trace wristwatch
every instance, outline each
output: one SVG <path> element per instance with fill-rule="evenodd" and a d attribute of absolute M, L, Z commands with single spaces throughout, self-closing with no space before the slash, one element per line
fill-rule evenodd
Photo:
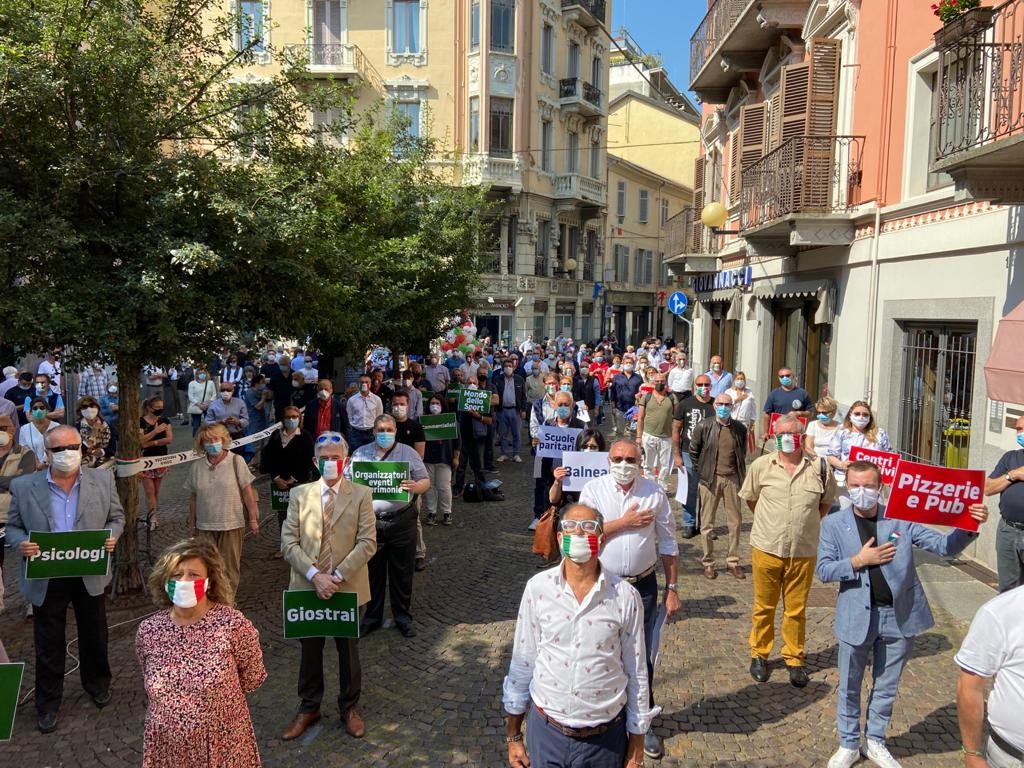
<path fill-rule="evenodd" d="M 521 732 L 511 736 L 506 735 L 504 738 L 506 744 L 521 742 L 523 741 L 523 735 Z"/>
<path fill-rule="evenodd" d="M 1005 474 L 1005 477 L 1006 481 L 1011 484 L 1015 482 L 1013 478 L 1011 476 L 1009 472 Z"/>
<path fill-rule="evenodd" d="M 666 584 L 665 589 L 668 591 L 672 591 L 678 593 L 677 585 L 674 583 L 668 583 L 670 584 Z"/>

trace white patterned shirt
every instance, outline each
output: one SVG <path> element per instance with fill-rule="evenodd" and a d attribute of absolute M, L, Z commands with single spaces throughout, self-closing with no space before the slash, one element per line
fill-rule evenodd
<path fill-rule="evenodd" d="M 661 708 L 650 708 L 643 621 L 643 606 L 638 592 L 628 583 L 602 569 L 595 584 L 581 603 L 563 577 L 563 564 L 532 577 L 526 585 L 517 620 L 510 670 L 503 683 L 503 705 L 508 714 L 524 714 L 532 701 L 557 723 L 574 728 L 594 727 L 609 722 L 625 707 L 627 731 L 643 735 Z"/>

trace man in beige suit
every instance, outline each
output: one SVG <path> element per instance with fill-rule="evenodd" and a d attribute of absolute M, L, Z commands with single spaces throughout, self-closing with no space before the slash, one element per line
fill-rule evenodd
<path fill-rule="evenodd" d="M 325 432 L 316 439 L 314 462 L 322 479 L 292 488 L 287 514 L 281 533 L 281 546 L 284 557 L 291 566 L 289 589 L 315 589 L 319 597 L 326 600 L 336 592 L 356 592 L 359 606 L 365 605 L 370 597 L 367 563 L 376 550 L 376 524 L 370 488 L 354 484 L 341 475 L 349 448 L 342 435 L 336 432 Z M 283 740 L 295 739 L 321 719 L 320 706 L 324 691 L 323 656 L 325 638 L 302 638 L 298 688 L 301 704 L 298 713 L 282 735 Z M 365 734 L 365 724 L 356 707 L 361 691 L 361 670 L 356 639 L 336 638 L 340 675 L 339 707 L 346 731 L 357 739 Z"/>

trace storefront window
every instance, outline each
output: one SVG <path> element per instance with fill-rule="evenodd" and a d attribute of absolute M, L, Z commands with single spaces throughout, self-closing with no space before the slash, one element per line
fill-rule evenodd
<path fill-rule="evenodd" d="M 773 302 L 771 309 L 774 322 L 772 353 L 772 381 L 777 370 L 784 366 L 792 367 L 798 383 L 806 389 L 812 398 L 816 399 L 828 391 L 828 372 L 832 330 L 830 325 L 814 323 L 814 315 L 818 299 L 793 299 Z"/>
<path fill-rule="evenodd" d="M 737 355 L 739 343 L 740 322 L 726 319 L 729 305 L 727 302 L 717 302 L 709 305 L 709 310 L 711 314 L 711 332 L 709 358 L 716 355 L 721 356 L 726 370 L 733 371 L 737 368 Z"/>

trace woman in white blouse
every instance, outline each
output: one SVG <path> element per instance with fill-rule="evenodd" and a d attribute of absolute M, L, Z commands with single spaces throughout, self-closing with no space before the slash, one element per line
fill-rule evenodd
<path fill-rule="evenodd" d="M 816 419 L 807 425 L 804 438 L 804 449 L 807 454 L 823 458 L 826 457 L 832 438 L 839 425 L 835 418 L 838 406 L 835 400 L 825 395 L 819 399 L 815 405 Z"/>
<path fill-rule="evenodd" d="M 28 423 L 20 427 L 18 435 L 18 444 L 29 448 L 36 455 L 37 468 L 45 467 L 46 457 L 45 434 L 59 426 L 57 422 L 50 419 L 47 409 L 47 401 L 42 398 L 33 398 L 30 404 L 29 417 Z"/>
<path fill-rule="evenodd" d="M 735 375 L 731 387 L 725 391 L 733 400 L 731 415 L 732 419 L 742 424 L 747 428 L 748 436 L 748 443 L 747 447 L 748 453 L 752 453 L 755 446 L 755 434 L 754 424 L 756 417 L 757 405 L 752 390 L 747 387 L 746 374 L 739 370 Z"/>

